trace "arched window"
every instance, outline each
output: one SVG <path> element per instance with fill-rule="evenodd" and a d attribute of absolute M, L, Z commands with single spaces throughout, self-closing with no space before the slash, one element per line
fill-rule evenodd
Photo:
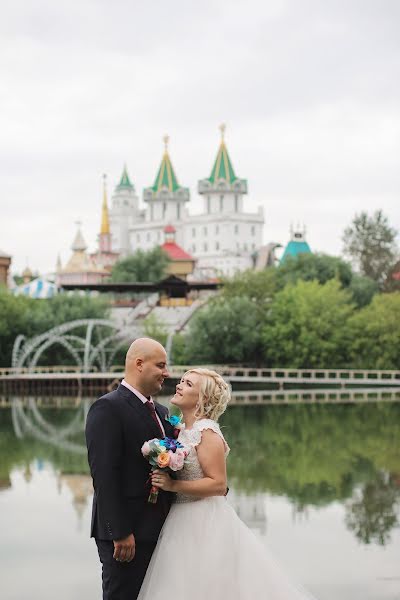
<path fill-rule="evenodd" d="M 220 205 L 220 212 L 224 211 L 223 210 L 224 195 L 220 195 L 219 201 Z"/>

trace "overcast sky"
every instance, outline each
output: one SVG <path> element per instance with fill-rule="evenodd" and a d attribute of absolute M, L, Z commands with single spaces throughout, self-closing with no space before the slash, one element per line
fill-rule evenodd
<path fill-rule="evenodd" d="M 29 266 L 42 272 L 53 270 L 59 252 L 63 263 L 69 258 L 77 220 L 81 220 L 83 234 L 91 251 L 95 249 L 100 223 L 103 172 L 108 175 L 110 193 L 118 182 L 124 162 L 141 198 L 143 187 L 152 185 L 162 156 L 164 133 L 170 134 L 170 153 L 179 182 L 191 189 L 191 212 L 198 212 L 201 203 L 196 191 L 198 179 L 209 176 L 219 143 L 219 123 L 227 123 L 226 141 L 237 176 L 248 179 L 249 194 L 244 206 L 254 212 L 261 203 L 265 209 L 264 241 L 287 243 L 291 221 L 305 223 L 311 249 L 331 253 L 341 253 L 341 234 L 357 212 L 383 209 L 393 226 L 400 230 L 400 4 L 399 0 L 153 0 L 148 2 L 113 0 L 10 0 L 2 6 L 0 29 L 0 175 L 1 186 L 0 249 L 12 255 L 14 272 Z"/>

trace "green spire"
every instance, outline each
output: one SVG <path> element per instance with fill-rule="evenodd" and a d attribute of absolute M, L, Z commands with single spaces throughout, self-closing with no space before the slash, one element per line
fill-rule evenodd
<path fill-rule="evenodd" d="M 126 165 L 124 165 L 124 167 L 122 175 L 119 183 L 117 187 L 120 188 L 118 189 L 125 188 L 132 189 L 133 187 L 132 183 L 130 181 L 127 171 Z"/>
<path fill-rule="evenodd" d="M 166 187 L 170 192 L 174 192 L 181 187 L 178 183 L 168 152 L 168 145 L 169 137 L 165 135 L 164 140 L 165 146 L 165 150 L 159 170 L 157 174 L 156 179 L 152 188 L 154 192 L 159 192 L 162 188 Z"/>
<path fill-rule="evenodd" d="M 225 125 L 220 125 L 221 135 L 221 143 L 218 152 L 210 177 L 208 178 L 210 182 L 214 183 L 221 179 L 225 180 L 230 184 L 238 179 L 235 174 L 233 168 L 224 140 Z"/>

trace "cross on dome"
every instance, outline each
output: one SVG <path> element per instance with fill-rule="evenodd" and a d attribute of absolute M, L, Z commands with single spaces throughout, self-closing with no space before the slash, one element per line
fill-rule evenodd
<path fill-rule="evenodd" d="M 170 138 L 168 134 L 167 134 L 163 136 L 163 139 L 165 147 L 165 151 L 167 154 L 168 149 L 168 146 Z"/>

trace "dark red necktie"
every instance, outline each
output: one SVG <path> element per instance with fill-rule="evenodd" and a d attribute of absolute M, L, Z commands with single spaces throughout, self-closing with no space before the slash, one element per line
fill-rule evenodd
<path fill-rule="evenodd" d="M 146 405 L 150 412 L 151 416 L 155 422 L 162 437 L 164 437 L 164 434 L 161 428 L 159 421 L 158 421 L 156 413 L 154 404 L 150 401 L 148 401 L 144 404 Z"/>

